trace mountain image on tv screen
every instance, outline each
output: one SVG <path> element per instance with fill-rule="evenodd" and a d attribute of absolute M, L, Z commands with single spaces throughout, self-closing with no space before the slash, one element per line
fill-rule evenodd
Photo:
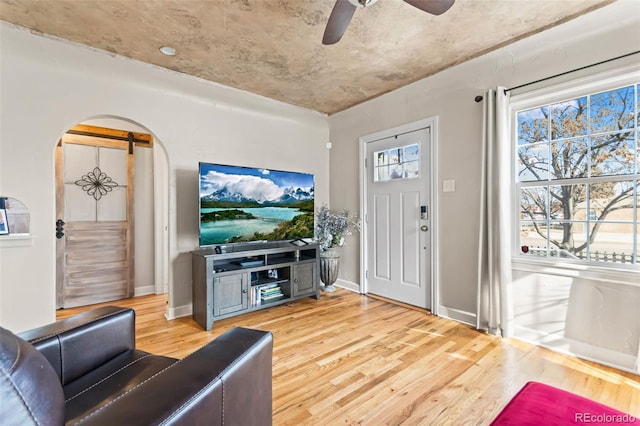
<path fill-rule="evenodd" d="M 313 174 L 204 163 L 199 164 L 200 216 L 200 246 L 255 241 L 312 238 L 314 229 L 314 178 Z"/>

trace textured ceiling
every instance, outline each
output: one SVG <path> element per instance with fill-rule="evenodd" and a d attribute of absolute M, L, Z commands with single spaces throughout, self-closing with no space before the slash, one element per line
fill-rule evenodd
<path fill-rule="evenodd" d="M 457 0 L 451 9 L 441 16 L 429 15 L 400 0 L 381 0 L 365 9 L 358 9 L 342 40 L 331 46 L 321 45 L 324 28 L 335 0 L 0 0 L 0 19 L 44 33 L 289 103 L 325 113 L 332 114 L 440 71 L 610 3 L 612 0 Z M 164 45 L 174 47 L 178 52 L 176 56 L 166 57 L 157 49 Z"/>

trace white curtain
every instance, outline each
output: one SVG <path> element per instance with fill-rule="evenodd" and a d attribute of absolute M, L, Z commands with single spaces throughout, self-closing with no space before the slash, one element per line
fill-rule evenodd
<path fill-rule="evenodd" d="M 509 98 L 502 86 L 486 91 L 484 98 L 483 116 L 484 120 L 483 133 L 480 226 L 479 242 L 477 328 L 507 337 L 512 335 L 512 320 L 513 316 L 511 290 L 511 250 L 512 224 L 511 191 L 513 178 L 511 171 L 511 141 L 509 127 Z"/>

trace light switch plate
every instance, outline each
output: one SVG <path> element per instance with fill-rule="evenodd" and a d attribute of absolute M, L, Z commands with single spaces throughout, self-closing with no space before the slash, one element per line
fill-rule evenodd
<path fill-rule="evenodd" d="M 455 192 L 455 180 L 451 179 L 449 180 L 443 180 L 442 185 L 442 191 L 445 192 Z"/>

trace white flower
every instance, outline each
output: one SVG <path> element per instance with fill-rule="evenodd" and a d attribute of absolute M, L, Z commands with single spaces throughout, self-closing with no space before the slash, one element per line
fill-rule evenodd
<path fill-rule="evenodd" d="M 352 230 L 360 231 L 360 222 L 358 218 L 351 218 L 350 213 L 346 210 L 336 213 L 331 211 L 326 205 L 322 205 L 318 210 L 316 214 L 315 231 L 315 238 L 320 244 L 321 251 L 325 251 L 331 248 L 344 246 L 345 240 L 345 236 L 352 234 Z"/>

